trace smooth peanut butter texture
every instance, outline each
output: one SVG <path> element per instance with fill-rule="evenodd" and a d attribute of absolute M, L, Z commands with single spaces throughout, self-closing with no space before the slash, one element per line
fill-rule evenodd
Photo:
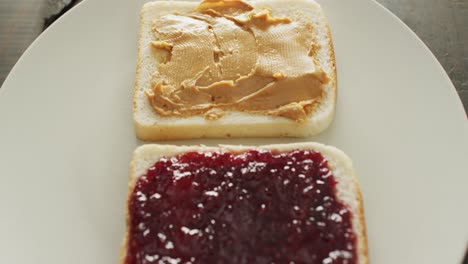
<path fill-rule="evenodd" d="M 156 113 L 165 117 L 177 116 L 186 117 L 202 115 L 209 120 L 220 119 L 226 111 L 237 111 L 285 117 L 298 122 L 305 122 L 314 105 L 319 102 L 323 92 L 323 85 L 329 82 L 329 77 L 317 64 L 314 58 L 316 46 L 314 28 L 311 20 L 299 11 L 287 17 L 277 17 L 268 9 L 257 10 L 244 1 L 204 1 L 191 13 L 163 15 L 155 20 L 153 26 L 154 40 L 150 43 L 152 50 L 162 58 L 152 78 L 151 89 L 146 91 L 149 100 Z"/>

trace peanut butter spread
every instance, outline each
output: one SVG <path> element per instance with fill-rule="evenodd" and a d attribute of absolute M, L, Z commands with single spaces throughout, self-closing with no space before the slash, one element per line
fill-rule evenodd
<path fill-rule="evenodd" d="M 306 121 L 308 113 L 312 111 L 314 105 L 321 97 L 324 84 L 329 81 L 329 77 L 317 64 L 314 58 L 316 46 L 313 24 L 310 18 L 300 12 L 284 17 L 275 17 L 269 9 L 257 10 L 247 3 L 239 0 L 212 0 L 203 2 L 191 13 L 164 15 L 155 20 L 153 26 L 154 40 L 150 44 L 156 53 L 163 54 L 163 58 L 152 78 L 152 87 L 146 93 L 154 110 L 161 116 L 179 116 L 186 117 L 203 114 L 207 120 L 215 120 L 223 116 L 226 111 L 239 111 L 285 117 L 300 122 Z"/>

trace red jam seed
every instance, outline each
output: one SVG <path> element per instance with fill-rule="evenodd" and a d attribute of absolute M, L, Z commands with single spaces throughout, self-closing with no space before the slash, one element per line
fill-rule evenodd
<path fill-rule="evenodd" d="M 336 183 L 324 157 L 319 153 L 311 151 L 294 151 L 287 153 L 279 153 L 252 150 L 248 152 L 239 154 L 215 152 L 203 153 L 193 152 L 170 158 L 164 158 L 155 163 L 137 182 L 129 200 L 130 228 L 125 264 L 162 263 L 282 263 L 353 264 L 357 263 L 356 250 L 356 237 L 352 230 L 351 213 L 336 197 L 335 190 Z"/>

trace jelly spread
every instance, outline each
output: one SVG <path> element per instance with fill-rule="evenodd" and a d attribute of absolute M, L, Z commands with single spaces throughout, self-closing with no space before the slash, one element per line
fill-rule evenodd
<path fill-rule="evenodd" d="M 240 0 L 223 1 L 219 0 L 203 1 L 197 9 L 189 13 L 164 15 L 155 20 L 153 26 L 154 40 L 149 43 L 156 54 L 163 58 L 152 77 L 151 88 L 145 92 L 153 108 L 160 116 L 178 116 L 187 117 L 197 115 L 204 115 L 206 119 L 215 120 L 223 116 L 225 111 L 239 111 L 285 117 L 300 122 L 305 122 L 309 114 L 321 99 L 323 86 L 330 78 L 318 65 L 314 57 L 316 48 L 313 22 L 309 17 L 299 11 L 283 16 L 274 16 L 270 9 L 257 9 Z M 214 115 L 212 109 L 216 109 Z"/>
<path fill-rule="evenodd" d="M 337 199 L 335 189 L 336 183 L 325 158 L 319 153 L 311 151 L 292 151 L 287 153 L 254 150 L 243 153 L 213 152 L 202 153 L 193 152 L 159 160 L 145 174 L 139 177 L 129 198 L 129 230 L 125 264 L 154 263 L 296 263 L 328 263 L 357 264 L 356 247 L 356 237 L 352 229 L 351 212 Z"/>

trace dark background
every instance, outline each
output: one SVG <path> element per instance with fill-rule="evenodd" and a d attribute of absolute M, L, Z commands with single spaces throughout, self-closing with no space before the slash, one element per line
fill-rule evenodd
<path fill-rule="evenodd" d="M 452 80 L 464 104 L 466 112 L 468 110 L 468 0 L 377 0 L 404 21 L 426 44 L 436 56 Z M 44 29 L 58 17 L 76 4 L 80 0 L 54 0 L 57 2 L 70 2 L 64 9 L 56 14 L 51 14 L 48 8 L 53 0 L 0 0 L 0 86 L 13 66 L 21 55 L 30 44 Z M 468 264 L 468 258 L 463 263 Z"/>

